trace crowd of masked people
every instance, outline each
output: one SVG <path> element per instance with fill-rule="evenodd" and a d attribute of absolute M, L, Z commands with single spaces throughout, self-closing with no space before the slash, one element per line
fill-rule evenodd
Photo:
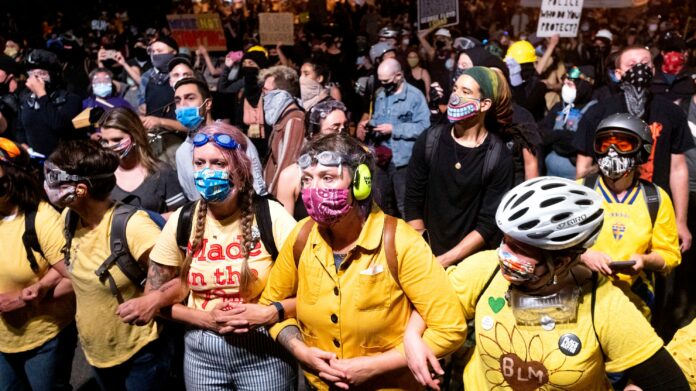
<path fill-rule="evenodd" d="M 529 32 L 535 24 L 523 8 L 511 9 L 494 18 L 485 4 L 469 3 L 470 15 L 489 15 L 502 30 L 484 32 L 480 22 L 466 19 L 467 33 L 443 26 L 417 32 L 407 14 L 384 20 L 373 6 L 364 6 L 350 28 L 298 26 L 295 46 L 260 44 L 242 2 L 228 2 L 232 51 L 216 54 L 204 46 L 183 48 L 165 28 L 141 33 L 103 23 L 86 37 L 58 25 L 47 29 L 44 44 L 31 47 L 17 36 L 7 38 L 0 60 L 0 300 L 0 390 L 70 390 L 71 363 L 78 342 L 101 390 L 236 390 L 423 389 L 563 389 L 696 390 L 696 294 L 693 286 L 696 173 L 696 90 L 692 41 L 679 34 L 680 14 L 610 22 L 602 11 L 589 11 L 576 38 L 538 38 Z"/>

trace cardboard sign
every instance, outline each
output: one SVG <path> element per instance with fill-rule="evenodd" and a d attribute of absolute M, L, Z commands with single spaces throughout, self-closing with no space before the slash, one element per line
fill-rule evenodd
<path fill-rule="evenodd" d="M 167 18 L 172 36 L 176 41 L 180 47 L 186 47 L 193 51 L 197 49 L 199 45 L 203 45 L 209 51 L 227 51 L 227 45 L 221 21 L 218 14 L 182 14 L 178 15 L 168 15 Z"/>
<path fill-rule="evenodd" d="M 292 13 L 259 13 L 259 30 L 260 40 L 262 45 L 272 45 L 274 46 L 279 43 L 286 45 L 294 45 L 294 17 Z"/>
<path fill-rule="evenodd" d="M 549 37 L 558 33 L 561 37 L 576 37 L 577 34 L 583 7 L 583 0 L 542 0 L 537 31 L 537 37 Z"/>
<path fill-rule="evenodd" d="M 459 0 L 418 0 L 418 30 L 426 30 L 432 28 L 459 24 Z"/>

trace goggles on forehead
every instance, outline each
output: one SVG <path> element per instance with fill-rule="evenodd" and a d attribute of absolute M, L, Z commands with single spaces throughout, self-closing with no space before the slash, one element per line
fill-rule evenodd
<path fill-rule="evenodd" d="M 206 144 L 212 140 L 218 145 L 226 149 L 237 149 L 239 145 L 230 135 L 223 133 L 218 133 L 210 135 L 202 133 L 198 133 L 193 137 L 192 141 L 195 147 L 200 147 Z"/>
<path fill-rule="evenodd" d="M 316 155 L 312 154 L 306 153 L 300 156 L 298 160 L 298 164 L 301 169 L 306 169 L 315 162 L 322 165 L 331 167 L 336 166 L 340 167 L 342 164 L 348 162 L 343 156 L 336 152 L 332 151 L 323 151 Z"/>
<path fill-rule="evenodd" d="M 638 137 L 630 134 L 622 133 L 609 132 L 595 136 L 594 151 L 596 154 L 605 155 L 608 151 L 612 147 L 620 154 L 631 154 L 637 152 L 641 143 Z"/>
<path fill-rule="evenodd" d="M 87 181 L 91 185 L 91 180 L 108 178 L 114 176 L 114 173 L 108 173 L 91 176 L 82 176 L 70 174 L 54 165 L 47 162 L 44 166 L 44 172 L 45 180 L 49 186 L 67 182 L 74 182 Z"/>

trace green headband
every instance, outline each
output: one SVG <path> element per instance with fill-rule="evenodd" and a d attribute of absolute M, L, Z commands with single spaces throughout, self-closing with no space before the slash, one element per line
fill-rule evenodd
<path fill-rule="evenodd" d="M 462 75 L 467 75 L 471 77 L 479 84 L 483 99 L 489 98 L 495 102 L 498 97 L 498 78 L 495 72 L 487 67 L 479 66 L 475 66 L 464 71 Z"/>

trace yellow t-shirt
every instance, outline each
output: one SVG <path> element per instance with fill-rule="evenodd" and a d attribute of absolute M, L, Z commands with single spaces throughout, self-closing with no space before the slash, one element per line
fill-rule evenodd
<path fill-rule="evenodd" d="M 22 289 L 36 283 L 48 270 L 49 266 L 61 261 L 63 257 L 61 250 L 64 245 L 62 221 L 59 214 L 47 203 L 41 202 L 38 208 L 35 223 L 38 240 L 45 257 L 35 251 L 34 253 L 40 271 L 36 275 L 31 269 L 22 240 L 22 236 L 25 230 L 25 215 L 22 213 L 0 220 L 0 238 L 2 238 L 2 262 L 0 262 L 0 293 L 19 293 Z M 29 304 L 25 307 L 9 313 L 5 313 L 0 316 L 0 352 L 9 353 L 24 352 L 40 346 L 57 335 L 62 329 L 72 321 L 75 313 L 74 299 L 69 296 L 58 299 L 46 299 L 40 302 Z"/>
<path fill-rule="evenodd" d="M 616 261 L 630 260 L 633 254 L 644 254 L 652 252 L 656 252 L 664 258 L 666 265 L 665 274 L 679 265 L 681 261 L 675 216 L 671 200 L 668 194 L 659 187 L 660 204 L 656 220 L 653 228 L 647 206 L 641 186 L 635 186 L 626 192 L 624 198 L 620 199 L 608 189 L 600 178 L 597 182 L 596 191 L 603 197 L 604 223 L 596 243 L 591 249 L 605 253 Z M 654 299 L 654 276 L 652 272 L 642 271 L 639 275 L 633 276 L 625 274 L 619 274 L 617 279 L 613 281 L 615 285 L 619 286 L 646 317 L 650 318 L 650 308 L 648 303 L 652 303 Z"/>
<path fill-rule="evenodd" d="M 158 324 L 154 321 L 144 326 L 134 326 L 123 322 L 116 314 L 119 303 L 110 290 L 108 278 L 101 282 L 95 272 L 111 253 L 110 248 L 111 223 L 115 208 L 111 207 L 105 214 L 98 226 L 90 230 L 78 223 L 70 248 L 70 264 L 68 268 L 75 293 L 77 305 L 76 322 L 82 347 L 88 362 L 97 368 L 108 368 L 125 362 L 147 344 L 159 337 Z M 144 211 L 138 211 L 129 219 L 126 229 L 126 237 L 131 255 L 137 260 L 153 247 L 160 233 L 159 228 Z M 114 265 L 109 271 L 116 283 L 118 289 L 125 301 L 142 295 L 142 291 L 137 287 L 123 274 L 118 266 Z M 67 208 L 63 215 L 63 219 L 67 212 Z"/>
<path fill-rule="evenodd" d="M 243 301 L 239 291 L 240 285 L 240 273 L 243 260 L 241 252 L 242 233 L 240 215 L 240 211 L 220 222 L 207 215 L 203 243 L 200 249 L 194 254 L 188 277 L 189 286 L 191 291 L 188 302 L 188 307 L 208 311 L 212 310 L 219 301 Z M 150 256 L 153 261 L 162 265 L 179 267 L 184 262 L 184 255 L 177 246 L 176 235 L 178 220 L 181 208 L 172 214 L 164 228 L 162 234 Z M 251 288 L 251 297 L 255 299 L 259 297 L 265 287 L 267 278 L 274 261 L 260 239 L 250 253 L 248 264 L 252 272 L 257 278 Z M 296 224 L 295 220 L 279 203 L 273 201 L 269 203 L 274 242 L 279 250 Z M 195 234 L 196 211 L 193 217 L 189 246 Z M 257 222 L 255 217 L 251 231 L 259 234 Z"/>
<path fill-rule="evenodd" d="M 673 357 L 684 373 L 692 390 L 696 390 L 696 320 L 693 320 L 690 324 L 677 331 L 672 340 L 666 347 L 668 351 Z"/>
<path fill-rule="evenodd" d="M 476 345 L 473 355 L 464 371 L 464 387 L 468 390 L 504 389 L 521 390 L 611 390 L 605 372 L 621 372 L 648 359 L 664 345 L 645 319 L 621 291 L 600 276 L 596 294 L 596 304 L 594 314 L 594 325 L 607 358 L 605 363 L 592 325 L 591 306 L 591 279 L 583 282 L 578 311 L 578 321 L 570 324 L 558 324 L 548 330 L 538 326 L 518 326 L 505 297 L 510 283 L 498 272 L 485 292 L 481 291 L 493 273 L 498 262 L 496 251 L 487 251 L 479 253 L 448 269 L 448 276 L 460 299 L 466 318 L 475 320 Z"/>

